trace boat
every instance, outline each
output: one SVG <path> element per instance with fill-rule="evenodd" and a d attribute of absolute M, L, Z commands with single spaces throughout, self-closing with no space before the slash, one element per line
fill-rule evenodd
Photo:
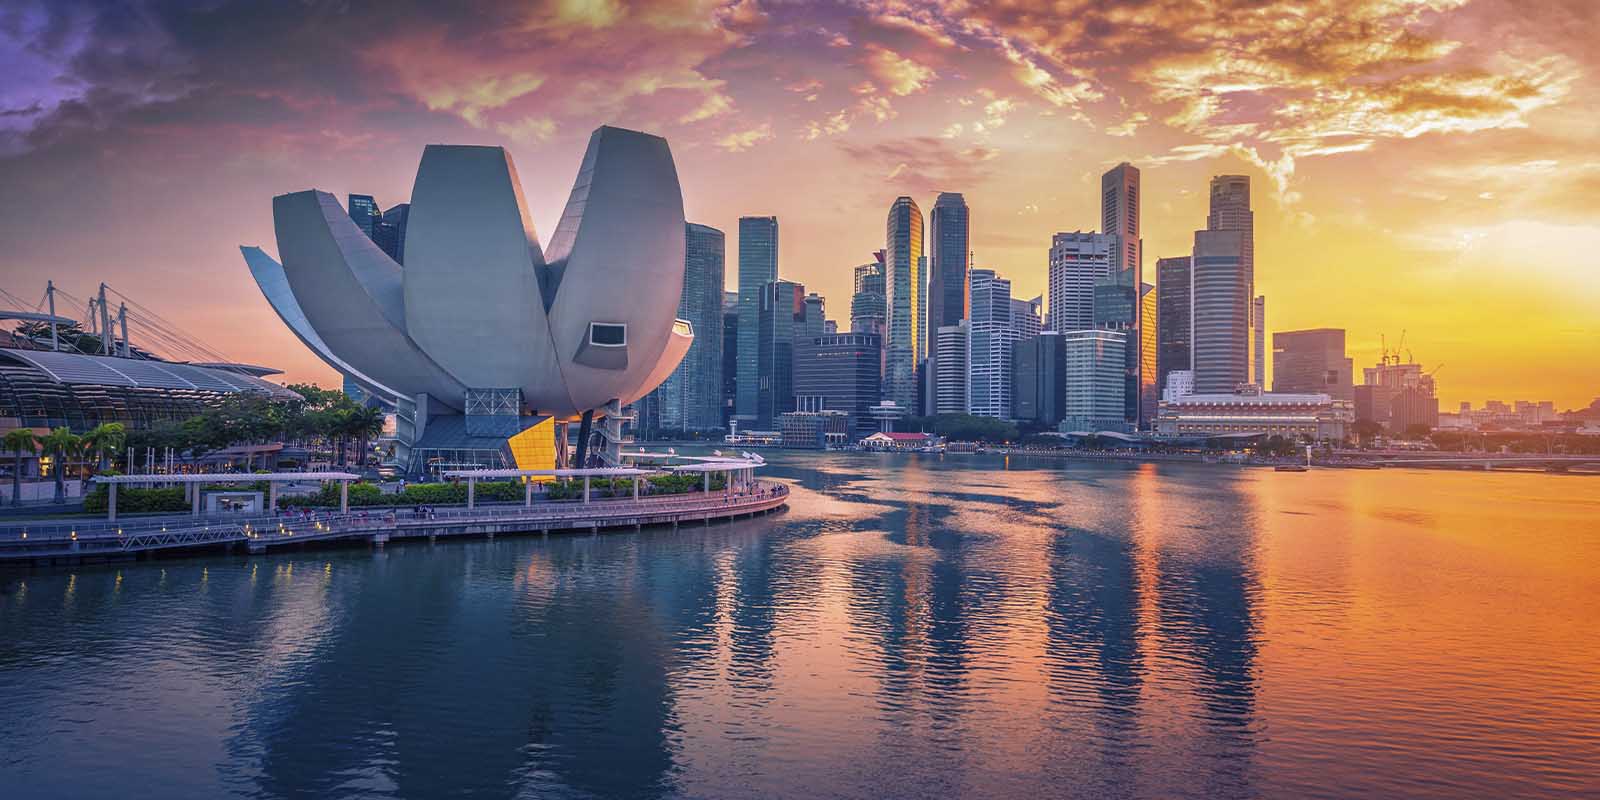
<path fill-rule="evenodd" d="M 1306 472 L 1310 469 L 1308 466 L 1300 464 L 1282 464 L 1275 467 L 1275 471 L 1282 472 Z"/>

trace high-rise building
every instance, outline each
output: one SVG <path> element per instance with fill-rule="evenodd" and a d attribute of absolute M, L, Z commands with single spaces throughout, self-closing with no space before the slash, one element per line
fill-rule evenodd
<path fill-rule="evenodd" d="M 895 200 L 888 213 L 886 225 L 885 272 L 888 301 L 888 325 L 886 341 L 886 397 L 908 410 L 921 406 L 918 388 L 918 369 L 924 359 L 925 331 L 922 264 L 923 260 L 923 216 L 913 198 L 902 196 Z"/>
<path fill-rule="evenodd" d="M 806 324 L 805 290 L 803 285 L 782 279 L 769 282 L 760 295 L 757 344 L 757 410 L 754 425 L 759 430 L 774 430 L 778 415 L 795 410 L 793 383 L 793 358 L 795 345 Z"/>
<path fill-rule="evenodd" d="M 1191 341 L 1195 393 L 1200 394 L 1228 394 L 1250 381 L 1249 356 L 1250 343 L 1248 323 L 1251 297 L 1243 263 L 1243 234 L 1238 230 L 1196 231 L 1191 268 L 1192 328 Z"/>
<path fill-rule="evenodd" d="M 1192 333 L 1190 283 L 1191 256 L 1158 259 L 1156 264 L 1157 278 L 1157 374 L 1156 383 L 1158 392 L 1165 392 L 1169 374 L 1174 371 L 1191 369 L 1191 337 Z"/>
<path fill-rule="evenodd" d="M 686 250 L 684 280 L 678 312 L 678 317 L 689 321 L 696 335 L 682 361 L 669 377 L 653 392 L 659 429 L 667 431 L 707 431 L 719 428 L 722 423 L 720 410 L 722 349 L 721 325 L 725 261 L 725 238 L 722 230 L 689 222 L 686 226 Z"/>
<path fill-rule="evenodd" d="M 805 308 L 805 320 L 802 329 L 798 335 L 803 339 L 810 339 L 822 336 L 826 334 L 825 298 L 814 292 L 809 294 L 804 298 Z"/>
<path fill-rule="evenodd" d="M 1420 364 L 1413 362 L 1402 363 L 1397 356 L 1386 356 L 1376 367 L 1364 368 L 1364 384 L 1355 388 L 1355 415 L 1358 420 L 1369 420 L 1384 425 L 1392 434 L 1403 434 L 1411 425 L 1425 425 L 1430 428 L 1438 426 L 1438 405 L 1434 377 L 1425 372 Z"/>
<path fill-rule="evenodd" d="M 935 391 L 932 407 L 932 414 L 969 414 L 968 382 L 969 340 L 969 322 L 964 320 L 956 324 L 942 327 L 935 334 L 944 354 L 935 364 L 933 379 Z"/>
<path fill-rule="evenodd" d="M 1032 337 L 1038 335 L 1043 328 L 1042 315 L 1044 301 L 1042 295 L 1029 300 L 1011 299 L 1011 312 L 1012 326 L 1016 330 L 1019 339 Z"/>
<path fill-rule="evenodd" d="M 1148 429 L 1153 423 L 1158 408 L 1160 388 L 1157 382 L 1158 368 L 1158 289 L 1153 285 L 1145 282 L 1140 289 L 1140 315 L 1137 382 L 1139 409 L 1138 423 L 1142 429 Z"/>
<path fill-rule="evenodd" d="M 1137 286 L 1142 279 L 1142 243 L 1140 229 L 1140 171 L 1124 161 L 1102 175 L 1101 195 L 1102 217 L 1102 232 L 1120 237 L 1119 252 L 1115 267 L 1116 272 L 1132 272 L 1133 277 L 1125 282 Z"/>
<path fill-rule="evenodd" d="M 1335 399 L 1350 402 L 1354 402 L 1353 360 L 1345 355 L 1346 334 L 1343 329 L 1322 328 L 1294 331 L 1281 331 L 1273 334 L 1273 359 L 1272 392 L 1288 394 L 1324 393 Z"/>
<path fill-rule="evenodd" d="M 1064 383 L 1062 431 L 1121 430 L 1125 428 L 1125 371 L 1127 331 L 1088 329 L 1060 333 L 1063 345 Z"/>
<path fill-rule="evenodd" d="M 968 272 L 970 253 L 969 209 L 960 193 L 943 192 L 939 195 L 929 214 L 927 317 L 927 328 L 933 331 L 969 318 L 970 305 Z M 937 359 L 937 341 L 930 339 L 927 356 L 931 361 Z"/>
<path fill-rule="evenodd" d="M 1256 295 L 1253 299 L 1251 307 L 1253 382 L 1265 390 L 1267 360 L 1264 355 L 1266 351 L 1266 301 L 1264 295 Z"/>
<path fill-rule="evenodd" d="M 764 287 L 778 278 L 778 219 L 774 216 L 746 216 L 739 219 L 739 257 L 737 283 L 739 296 L 738 359 L 735 416 L 741 418 L 747 427 L 759 416 L 759 385 L 758 368 L 761 305 Z"/>
<path fill-rule="evenodd" d="M 793 384 L 797 410 L 805 412 L 838 411 L 847 414 L 853 438 L 859 439 L 877 431 L 880 427 L 869 411 L 878 403 L 881 389 L 882 337 L 876 334 L 852 332 L 820 336 L 798 344 L 796 349 Z"/>
<path fill-rule="evenodd" d="M 881 337 L 885 334 L 887 306 L 883 254 L 881 250 L 875 252 L 876 261 L 855 267 L 851 308 L 851 332 L 876 334 Z"/>
<path fill-rule="evenodd" d="M 373 197 L 369 195 L 352 194 L 348 196 L 348 212 L 350 217 L 369 239 L 374 238 L 376 220 L 380 219 L 380 211 Z"/>
<path fill-rule="evenodd" d="M 1255 297 L 1255 274 L 1253 220 L 1250 197 L 1250 178 L 1244 175 L 1222 175 L 1213 177 L 1210 183 L 1209 210 L 1207 220 L 1207 231 L 1239 231 L 1242 237 L 1240 262 L 1245 291 L 1247 317 L 1254 309 L 1251 302 Z M 1247 375 L 1253 378 L 1257 370 L 1252 366 L 1255 361 L 1266 357 L 1264 353 L 1253 352 L 1256 339 L 1252 332 L 1257 323 L 1247 318 L 1246 350 Z M 1203 393 L 1205 389 L 1196 389 Z"/>
<path fill-rule="evenodd" d="M 970 274 L 971 316 L 968 327 L 967 370 L 968 397 L 967 414 L 1005 419 L 1011 418 L 1011 353 L 1014 343 L 1021 338 L 1021 331 L 1014 322 L 1012 314 L 1011 282 L 989 269 L 973 269 Z"/>
<path fill-rule="evenodd" d="M 1062 421 L 1065 386 L 1065 353 L 1063 336 L 1053 331 L 1043 331 L 1036 335 L 1021 339 L 1012 346 L 1012 418 L 1021 423 L 1032 423 L 1052 429 Z"/>
<path fill-rule="evenodd" d="M 384 232 L 383 237 L 375 237 L 375 242 L 397 263 L 403 265 L 405 261 L 405 252 L 404 243 L 409 220 L 410 203 L 401 203 L 384 211 L 378 224 Z"/>
<path fill-rule="evenodd" d="M 739 292 L 724 291 L 722 297 L 721 337 L 722 341 L 720 422 L 723 429 L 731 429 L 730 423 L 733 419 L 737 394 L 739 327 Z"/>
<path fill-rule="evenodd" d="M 1054 234 L 1049 257 L 1048 298 L 1051 330 L 1063 332 L 1094 328 L 1094 294 L 1096 284 L 1112 276 L 1120 250 L 1118 237 L 1110 234 L 1074 232 Z"/>

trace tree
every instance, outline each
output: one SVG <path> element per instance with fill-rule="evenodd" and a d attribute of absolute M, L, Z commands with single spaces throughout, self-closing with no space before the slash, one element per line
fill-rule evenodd
<path fill-rule="evenodd" d="M 74 434 L 66 427 L 58 427 L 42 438 L 41 443 L 45 451 L 54 461 L 52 472 L 55 484 L 55 503 L 65 503 L 65 493 L 64 474 L 68 457 L 77 451 L 81 445 L 81 438 Z"/>
<path fill-rule="evenodd" d="M 1359 420 L 1351 427 L 1363 447 L 1367 445 L 1384 432 L 1383 425 L 1373 420 Z"/>
<path fill-rule="evenodd" d="M 381 409 L 371 406 L 359 406 L 349 411 L 346 416 L 344 428 L 346 432 L 357 439 L 357 469 L 365 465 L 368 441 L 382 434 L 386 416 Z"/>
<path fill-rule="evenodd" d="M 101 424 L 82 435 L 83 445 L 97 456 L 97 471 L 104 472 L 108 467 L 108 454 L 112 456 L 124 448 L 128 439 L 124 423 L 113 422 Z"/>
<path fill-rule="evenodd" d="M 30 428 L 19 428 L 9 432 L 4 436 L 3 443 L 5 448 L 14 454 L 14 464 L 12 505 L 17 506 L 21 504 L 20 493 L 22 466 L 22 461 L 25 454 L 31 456 L 37 452 L 38 444 L 38 438 Z"/>
<path fill-rule="evenodd" d="M 1425 423 L 1412 423 L 1406 427 L 1403 433 L 1404 438 L 1411 440 L 1418 440 L 1427 439 L 1432 430 L 1430 426 Z"/>

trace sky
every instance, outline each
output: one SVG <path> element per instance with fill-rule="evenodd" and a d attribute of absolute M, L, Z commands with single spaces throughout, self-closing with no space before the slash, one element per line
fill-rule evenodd
<path fill-rule="evenodd" d="M 1162 0 L 739 2 L 575 0 L 542 3 L 330 0 L 142 3 L 8 0 L 0 8 L 0 289 L 36 302 L 48 277 L 82 298 L 104 281 L 236 359 L 284 368 L 285 378 L 336 385 L 336 376 L 290 335 L 257 291 L 236 248 L 243 243 L 275 251 L 270 198 L 305 188 L 373 194 L 384 208 L 406 200 L 426 143 L 505 145 L 515 159 L 538 231 L 549 239 L 592 129 L 605 123 L 665 135 L 677 162 L 688 218 L 728 232 L 728 285 L 735 285 L 738 216 L 776 214 L 780 221 L 780 274 L 828 297 L 829 315 L 847 325 L 851 270 L 883 245 L 885 216 L 896 195 L 911 194 L 927 212 L 939 191 L 962 191 L 971 207 L 974 261 L 1012 279 L 1016 297 L 1044 293 L 1051 234 L 1098 228 L 1098 175 L 1122 160 L 1141 168 L 1146 280 L 1159 257 L 1187 254 L 1205 220 L 1207 180 L 1218 173 L 1252 176 L 1258 291 L 1268 296 L 1268 330 L 1342 326 L 1358 370 L 1399 340 L 1437 377 L 1441 402 L 1551 398 L 1563 409 L 1586 405 L 1600 393 L 1600 6 L 1592 0 Z"/>

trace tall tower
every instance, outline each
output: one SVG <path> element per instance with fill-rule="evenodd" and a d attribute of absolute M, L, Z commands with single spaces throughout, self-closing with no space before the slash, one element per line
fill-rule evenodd
<path fill-rule="evenodd" d="M 1248 324 L 1251 300 L 1243 265 L 1244 241 L 1242 232 L 1236 230 L 1196 231 L 1191 270 L 1192 348 L 1195 394 L 1224 394 L 1234 392 L 1239 385 L 1250 382 Z"/>
<path fill-rule="evenodd" d="M 374 237 L 376 220 L 381 219 L 380 211 L 373 197 L 369 195 L 349 194 L 347 203 L 349 216 L 370 240 Z"/>
<path fill-rule="evenodd" d="M 1207 231 L 1239 231 L 1242 235 L 1242 248 L 1241 265 L 1245 291 L 1247 315 L 1253 311 L 1252 299 L 1256 297 L 1254 279 L 1253 214 L 1251 207 L 1249 175 L 1218 175 L 1211 179 Z M 1247 359 L 1251 362 L 1266 357 L 1262 354 L 1254 352 L 1254 321 L 1247 318 L 1245 334 Z M 1253 377 L 1255 370 L 1248 367 L 1247 374 Z"/>
<path fill-rule="evenodd" d="M 1102 213 L 1102 232 L 1120 237 L 1120 250 L 1114 268 L 1122 282 L 1137 289 L 1142 281 L 1142 241 L 1140 237 L 1140 171 L 1124 161 L 1102 175 L 1101 197 Z"/>
<path fill-rule="evenodd" d="M 1191 320 L 1191 256 L 1158 259 L 1156 263 L 1157 277 L 1157 366 L 1156 389 L 1158 393 L 1165 391 L 1169 372 L 1192 369 L 1191 346 L 1192 327 Z"/>
<path fill-rule="evenodd" d="M 1266 342 L 1266 300 L 1264 295 L 1257 295 L 1253 298 L 1251 309 L 1253 382 L 1266 391 L 1266 370 L 1267 360 L 1265 356 Z"/>
<path fill-rule="evenodd" d="M 778 278 L 778 219 L 774 216 L 748 216 L 739 219 L 737 371 L 734 415 L 747 425 L 754 422 L 760 411 L 759 406 L 759 332 L 763 287 Z"/>
<path fill-rule="evenodd" d="M 960 193 L 945 192 L 939 195 L 929 215 L 929 257 L 927 330 L 935 332 L 940 328 L 970 318 L 971 301 L 968 276 L 970 247 L 969 209 Z M 937 360 L 937 337 L 932 335 L 929 339 L 928 358 L 932 362 Z"/>
<path fill-rule="evenodd" d="M 919 407 L 917 370 L 924 358 L 925 326 L 921 268 L 923 261 L 923 218 L 919 207 L 911 197 L 901 196 L 895 200 L 889 211 L 886 224 L 885 273 L 888 302 L 888 327 L 886 345 L 886 396 L 910 413 Z"/>
<path fill-rule="evenodd" d="M 886 314 L 886 286 L 882 260 L 858 266 L 854 269 L 853 292 L 851 303 L 851 332 L 876 334 L 881 337 L 885 334 Z"/>
<path fill-rule="evenodd" d="M 1118 238 L 1106 233 L 1055 233 L 1049 255 L 1048 300 L 1051 329 L 1062 332 L 1094 328 L 1094 297 L 1096 284 L 1112 276 L 1119 253 Z"/>

